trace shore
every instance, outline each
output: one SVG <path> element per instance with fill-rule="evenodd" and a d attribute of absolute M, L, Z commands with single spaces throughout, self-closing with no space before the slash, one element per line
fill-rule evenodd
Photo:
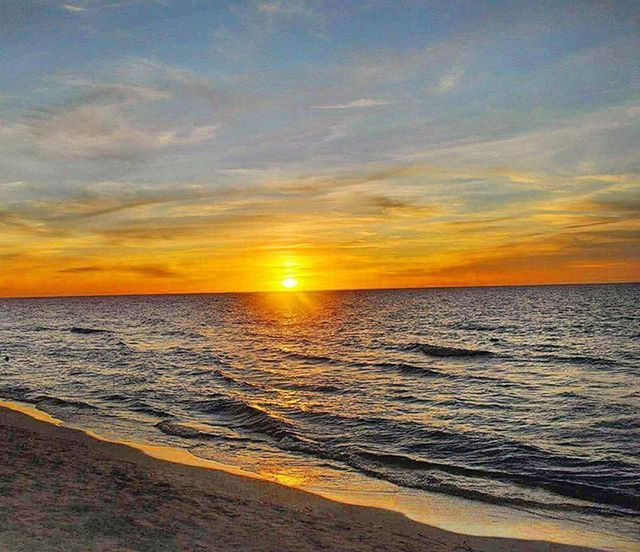
<path fill-rule="evenodd" d="M 548 542 L 469 536 L 446 531 L 413 521 L 400 514 L 380 509 L 347 505 L 278 484 L 215 470 L 155 459 L 132 447 L 97 439 L 81 431 L 51 424 L 6 407 L 0 408 L 0 549 L 8 552 L 46 550 L 83 551 L 255 550 L 266 551 L 349 550 L 360 551 L 548 551 L 567 552 L 587 549 Z"/>

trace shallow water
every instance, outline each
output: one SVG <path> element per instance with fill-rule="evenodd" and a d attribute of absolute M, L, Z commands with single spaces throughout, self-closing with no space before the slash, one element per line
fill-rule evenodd
<path fill-rule="evenodd" d="M 0 376 L 0 397 L 33 403 L 64 421 L 115 438 L 185 447 L 197 456 L 233 465 L 291 484 L 339 494 L 381 492 L 419 502 L 420 493 L 503 507 L 557 523 L 579 524 L 611 533 L 611 549 L 636 540 L 640 527 L 640 362 L 640 284 L 221 295 L 155 296 L 0 300 L 0 356 L 8 355 Z"/>

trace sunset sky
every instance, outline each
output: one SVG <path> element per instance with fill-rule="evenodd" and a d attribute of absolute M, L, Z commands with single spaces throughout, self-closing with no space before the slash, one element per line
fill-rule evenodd
<path fill-rule="evenodd" d="M 0 9 L 0 296 L 276 290 L 284 278 L 296 278 L 302 289 L 403 287 L 640 280 L 640 9 L 637 2 L 520 2 L 302 1 L 209 2 L 202 0 L 3 0 Z"/>

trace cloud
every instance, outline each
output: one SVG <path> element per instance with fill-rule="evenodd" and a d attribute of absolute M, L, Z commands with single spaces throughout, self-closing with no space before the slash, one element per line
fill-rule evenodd
<path fill-rule="evenodd" d="M 460 66 L 454 66 L 442 75 L 435 86 L 429 88 L 430 92 L 442 94 L 450 92 L 454 90 L 458 87 L 462 80 L 465 72 L 464 67 Z"/>
<path fill-rule="evenodd" d="M 201 202 L 229 196 L 230 192 L 223 190 L 210 190 L 196 184 L 178 184 L 149 186 L 126 182 L 104 182 L 91 185 L 75 185 L 66 197 L 51 197 L 46 200 L 39 187 L 34 190 L 36 199 L 26 200 L 22 206 L 14 205 L 14 210 L 24 218 L 38 224 L 81 228 L 75 225 L 88 223 L 95 219 L 129 212 L 129 217 L 137 211 L 145 211 L 152 207 L 157 207 L 167 211 L 169 205 L 187 202 Z"/>
<path fill-rule="evenodd" d="M 76 77 L 63 76 L 53 80 L 55 84 L 59 84 L 75 95 L 67 100 L 68 105 L 92 103 L 105 103 L 110 102 L 127 104 L 131 105 L 137 102 L 154 102 L 171 99 L 173 95 L 171 91 L 137 83 L 93 81 Z"/>
<path fill-rule="evenodd" d="M 178 276 L 178 273 L 164 266 L 158 265 L 126 265 L 111 264 L 107 265 L 95 265 L 72 267 L 57 270 L 58 274 L 72 274 L 77 275 L 97 273 L 111 273 L 126 272 L 153 278 L 172 278 Z"/>
<path fill-rule="evenodd" d="M 142 154 L 164 149 L 173 145 L 184 145 L 197 144 L 214 139 L 217 125 L 212 125 L 176 130 L 160 130 L 156 131 L 139 127 L 119 109 L 111 107 L 85 106 L 47 119 L 20 125 L 18 129 L 44 153 L 67 158 L 108 158 L 126 160 L 135 160 Z"/>
<path fill-rule="evenodd" d="M 258 2 L 257 7 L 258 11 L 269 14 L 292 15 L 301 15 L 310 16 L 314 14 L 313 10 L 308 5 L 305 1 L 299 0 L 277 0 L 279 1 L 265 2 Z"/>
<path fill-rule="evenodd" d="M 386 100 L 369 98 L 363 98 L 346 103 L 330 105 L 319 105 L 311 107 L 314 109 L 338 110 L 343 109 L 353 109 L 375 107 L 389 105 L 397 102 L 391 102 Z"/>
<path fill-rule="evenodd" d="M 95 160 L 101 158 L 128 161 L 136 161 L 151 153 L 171 148 L 202 144 L 210 141 L 216 137 L 220 123 L 210 119 L 203 124 L 195 124 L 192 117 L 185 113 L 183 121 L 175 120 L 163 125 L 156 118 L 161 106 L 173 106 L 185 93 L 188 85 L 188 93 L 192 92 L 193 84 L 185 85 L 186 76 L 174 75 L 170 79 L 174 84 L 173 89 L 165 83 L 159 85 L 123 82 L 106 83 L 85 78 L 54 78 L 47 84 L 57 92 L 63 92 L 67 98 L 64 104 L 38 108 L 14 122 L 0 121 L 0 132 L 8 143 L 21 146 L 24 152 L 32 147 L 37 155 L 45 154 L 53 157 Z"/>
<path fill-rule="evenodd" d="M 67 11 L 72 12 L 80 13 L 81 12 L 86 12 L 88 8 L 81 6 L 78 5 L 67 3 L 63 4 L 62 3 L 62 8 Z"/>
<path fill-rule="evenodd" d="M 253 1 L 232 3 L 229 10 L 234 20 L 216 27 L 211 34 L 213 39 L 211 47 L 216 53 L 240 63 L 255 64 L 274 45 L 294 33 L 300 33 L 326 40 L 327 20 L 322 9 L 317 9 L 318 4 L 310 3 L 303 0 L 276 0 L 272 1 Z"/>
<path fill-rule="evenodd" d="M 254 75 L 217 75 L 213 77 L 172 65 L 144 58 L 134 57 L 112 68 L 111 78 L 115 81 L 121 81 L 126 86 L 132 83 L 138 88 L 145 88 L 163 95 L 164 103 L 157 103 L 158 107 L 169 108 L 173 119 L 184 119 L 192 122 L 196 114 L 201 122 L 203 116 L 207 117 L 215 124 L 224 123 L 241 114 L 261 109 L 279 97 L 264 89 L 264 83 Z"/>
<path fill-rule="evenodd" d="M 165 0 L 78 0 L 75 2 L 65 2 L 60 5 L 61 9 L 73 13 L 81 13 L 91 11 L 111 9 L 119 9 L 138 4 L 154 4 L 164 6 L 168 5 Z"/>
<path fill-rule="evenodd" d="M 74 109 L 48 113 L 38 119 L 33 119 L 18 126 L 18 129 L 44 153 L 65 157 L 85 157 L 89 158 L 106 157 L 125 159 L 131 159 L 141 152 L 162 148 L 165 144 L 165 132 L 154 132 L 137 127 L 119 106 L 105 106 L 85 105 Z"/>
<path fill-rule="evenodd" d="M 420 159 L 426 162 L 433 161 L 454 166 L 496 167 L 507 166 L 518 172 L 554 171 L 575 176 L 586 175 L 596 172 L 633 172 L 638 165 L 639 157 L 635 137 L 640 116 L 640 103 L 626 103 L 582 114 L 568 115 L 531 130 L 524 129 L 497 137 L 489 135 L 462 137 L 454 144 L 439 144 L 407 156 L 397 155 L 398 160 Z"/>

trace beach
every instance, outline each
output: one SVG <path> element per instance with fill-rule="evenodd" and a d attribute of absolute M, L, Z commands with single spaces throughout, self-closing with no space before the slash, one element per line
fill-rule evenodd
<path fill-rule="evenodd" d="M 577 551 L 581 548 L 551 543 L 459 535 L 412 521 L 400 514 L 380 509 L 346 505 L 278 484 L 223 472 L 154 459 L 132 447 L 97 439 L 81 431 L 52 424 L 4 406 L 0 408 L 0 485 L 2 489 L 0 524 L 0 549 L 8 551 L 47 550 L 107 550 L 112 551 L 151 550 L 382 550 L 484 551 L 494 550 L 547 551 Z"/>

